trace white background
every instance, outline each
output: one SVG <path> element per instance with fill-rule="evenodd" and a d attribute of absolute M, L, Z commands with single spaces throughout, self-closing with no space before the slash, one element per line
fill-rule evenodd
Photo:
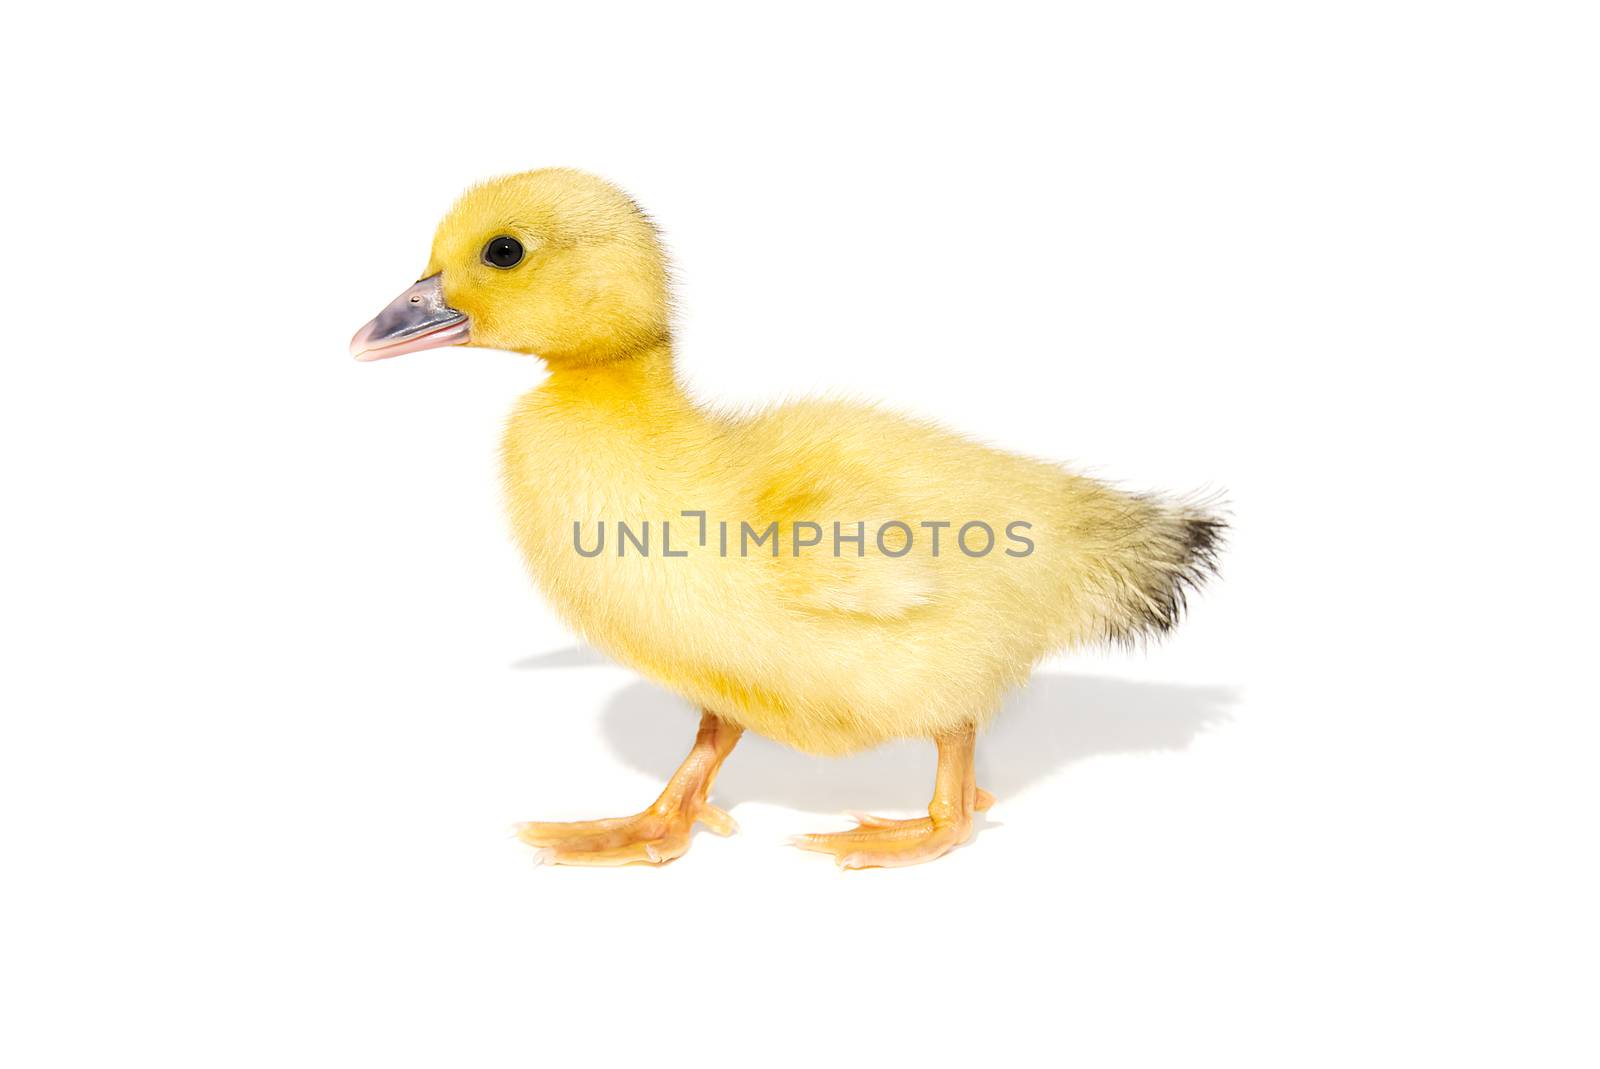
<path fill-rule="evenodd" d="M 1593 412 L 1600 235 L 1595 25 L 1585 4 L 1409 3 L 1031 6 L 640 9 L 394 4 L 13 11 L 6 32 L 4 519 L 3 1061 L 20 1066 L 508 1066 L 625 1063 L 1228 1065 L 1594 1065 L 1596 977 Z M 471 180 L 556 163 L 618 180 L 659 219 L 676 259 L 684 375 L 705 398 L 742 404 L 828 388 L 883 399 L 1012 449 L 1069 461 L 1135 488 L 1225 488 L 1237 523 L 1222 576 L 1174 639 L 1140 654 L 1087 653 L 1046 665 L 980 746 L 980 778 L 1000 799 L 971 845 L 916 870 L 847 872 L 781 844 L 790 833 L 843 827 L 843 808 L 910 813 L 927 804 L 932 747 L 909 744 L 832 762 L 745 740 L 714 791 L 744 827 L 661 870 L 536 869 L 512 822 L 622 814 L 646 804 L 693 737 L 694 713 L 674 697 L 576 647 L 530 589 L 502 526 L 494 458 L 503 413 L 543 375 L 535 358 L 452 349 L 359 366 L 344 353 L 348 335 L 418 274 L 437 218 Z"/>

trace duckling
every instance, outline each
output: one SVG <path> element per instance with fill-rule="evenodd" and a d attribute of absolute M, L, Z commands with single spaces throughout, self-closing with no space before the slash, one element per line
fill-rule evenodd
<path fill-rule="evenodd" d="M 686 852 L 695 823 L 727 836 L 736 823 L 708 799 L 718 769 L 747 729 L 817 756 L 847 754 L 893 739 L 930 739 L 939 759 L 928 816 L 905 821 L 858 814 L 855 829 L 798 836 L 794 845 L 831 855 L 840 867 L 903 866 L 935 859 L 971 838 L 974 816 L 994 801 L 974 780 L 976 736 L 1043 657 L 1091 643 L 1127 643 L 1172 629 L 1191 590 L 1212 574 L 1225 523 L 1214 512 L 1194 503 L 1126 493 L 1053 464 L 989 448 L 930 423 L 856 403 L 810 399 L 744 415 L 718 410 L 692 400 L 675 376 L 667 261 L 654 224 L 624 192 L 599 178 L 569 169 L 543 169 L 492 180 L 468 190 L 439 224 L 422 278 L 355 335 L 350 351 L 363 362 L 436 347 L 470 345 L 538 355 L 549 377 L 515 406 L 502 439 L 503 482 L 512 532 L 536 585 L 565 621 L 594 646 L 691 702 L 703 713 L 691 751 L 654 803 L 635 815 L 603 820 L 519 825 L 519 835 L 546 863 L 600 866 L 667 863 Z"/>

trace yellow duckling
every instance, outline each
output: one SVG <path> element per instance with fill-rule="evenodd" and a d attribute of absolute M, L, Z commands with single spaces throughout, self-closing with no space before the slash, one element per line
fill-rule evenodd
<path fill-rule="evenodd" d="M 728 835 L 734 821 L 707 801 L 714 774 L 746 728 L 815 755 L 844 754 L 897 738 L 930 738 L 938 747 L 936 786 L 926 819 L 861 818 L 856 830 L 798 837 L 797 846 L 832 854 L 842 867 L 907 865 L 935 858 L 969 839 L 973 815 L 994 800 L 973 781 L 974 736 L 1040 660 L 1055 651 L 1087 643 L 1128 641 L 1173 627 L 1189 590 L 1210 573 L 1223 522 L 1196 507 L 1121 492 L 1051 464 L 996 451 L 929 424 L 857 404 L 811 400 L 740 416 L 708 409 L 686 396 L 674 374 L 666 260 L 654 227 L 627 195 L 596 177 L 550 168 L 498 179 L 469 190 L 439 225 L 424 277 L 356 335 L 351 350 L 363 361 L 444 345 L 468 344 L 539 355 L 550 377 L 516 406 L 503 439 L 503 472 L 512 528 L 535 581 L 562 616 L 592 644 L 700 706 L 704 716 L 691 752 L 658 799 L 640 814 L 610 820 L 522 825 L 519 835 L 555 864 L 664 863 L 685 853 L 695 821 Z"/>

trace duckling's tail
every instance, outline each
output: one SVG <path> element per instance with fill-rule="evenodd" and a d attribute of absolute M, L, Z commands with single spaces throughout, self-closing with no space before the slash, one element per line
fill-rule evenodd
<path fill-rule="evenodd" d="M 1187 596 L 1215 574 L 1227 523 L 1218 513 L 1216 501 L 1170 501 L 1152 496 L 1116 494 L 1120 507 L 1099 513 L 1093 538 L 1087 539 L 1079 563 L 1086 571 L 1094 602 L 1092 634 L 1083 637 L 1126 645 L 1173 630 L 1185 610 Z"/>

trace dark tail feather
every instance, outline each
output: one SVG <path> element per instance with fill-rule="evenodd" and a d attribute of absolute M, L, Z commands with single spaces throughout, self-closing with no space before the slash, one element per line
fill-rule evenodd
<path fill-rule="evenodd" d="M 1111 609 L 1103 619 L 1105 640 L 1126 645 L 1171 631 L 1187 609 L 1187 597 L 1215 575 L 1227 525 L 1211 503 L 1168 502 L 1154 497 L 1135 498 L 1140 518 L 1105 556 L 1104 564 L 1109 578 L 1106 587 Z"/>

